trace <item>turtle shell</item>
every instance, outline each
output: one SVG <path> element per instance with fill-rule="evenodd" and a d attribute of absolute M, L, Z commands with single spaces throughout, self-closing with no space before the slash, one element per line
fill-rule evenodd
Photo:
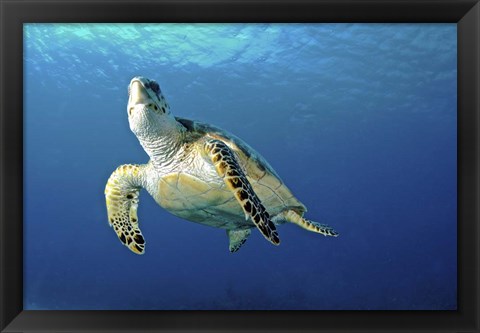
<path fill-rule="evenodd" d="M 285 209 L 291 209 L 302 215 L 306 212 L 306 208 L 291 192 L 275 171 L 265 159 L 257 152 L 241 139 L 230 133 L 215 126 L 208 124 L 179 117 L 175 117 L 177 121 L 185 127 L 189 134 L 191 140 L 195 141 L 202 137 L 208 137 L 222 141 L 226 144 L 235 152 L 244 171 L 255 192 L 259 197 L 266 208 L 271 214 L 275 214 Z"/>

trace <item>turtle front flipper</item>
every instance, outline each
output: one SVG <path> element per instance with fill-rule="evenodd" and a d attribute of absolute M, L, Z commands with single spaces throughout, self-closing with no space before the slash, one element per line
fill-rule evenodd
<path fill-rule="evenodd" d="M 267 211 L 254 191 L 245 174 L 239 164 L 234 152 L 223 142 L 219 140 L 210 140 L 205 143 L 205 149 L 212 162 L 215 167 L 218 174 L 224 181 L 227 186 L 232 192 L 244 211 L 246 219 L 250 218 L 265 238 L 275 245 L 279 244 L 280 240 L 275 226 L 271 220 Z"/>
<path fill-rule="evenodd" d="M 106 201 L 109 223 L 114 229 L 120 241 L 132 251 L 137 254 L 143 254 L 145 249 L 145 241 L 138 225 L 137 209 L 139 200 L 139 192 L 141 188 L 139 173 L 141 167 L 138 165 L 122 165 L 115 170 L 111 175 L 108 180 L 105 190 Z"/>

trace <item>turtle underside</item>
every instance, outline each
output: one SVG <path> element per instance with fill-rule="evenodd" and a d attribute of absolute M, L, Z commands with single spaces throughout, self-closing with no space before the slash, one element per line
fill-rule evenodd
<path fill-rule="evenodd" d="M 154 196 L 157 201 L 162 207 L 175 215 L 188 220 L 215 227 L 229 229 L 254 228 L 253 222 L 245 218 L 242 208 L 238 203 L 231 191 L 220 178 L 207 177 L 201 172 L 206 170 L 206 164 L 202 167 L 196 166 L 196 170 L 187 168 L 163 175 L 158 182 L 158 195 Z M 214 126 L 182 118 L 176 117 L 176 120 L 186 128 L 188 134 L 185 144 L 189 149 L 200 150 L 201 143 L 205 138 L 219 140 L 225 143 L 229 148 L 235 152 L 239 162 L 255 192 L 271 216 L 276 215 L 282 211 L 292 209 L 302 215 L 306 210 L 305 206 L 299 202 L 264 158 L 244 142 L 233 135 Z"/>

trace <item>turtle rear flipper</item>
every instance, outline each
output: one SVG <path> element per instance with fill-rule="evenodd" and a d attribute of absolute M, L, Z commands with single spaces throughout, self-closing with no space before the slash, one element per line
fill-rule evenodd
<path fill-rule="evenodd" d="M 246 241 L 248 237 L 251 233 L 251 229 L 247 229 L 243 230 L 227 230 L 227 234 L 229 238 L 229 249 L 231 253 L 238 251 L 241 247 Z"/>
<path fill-rule="evenodd" d="M 339 234 L 331 227 L 327 225 L 312 221 L 308 220 L 304 218 L 296 212 L 292 210 L 287 210 L 289 211 L 284 212 L 282 218 L 287 221 L 295 224 L 306 230 L 322 234 L 325 236 L 330 236 L 337 237 Z"/>
<path fill-rule="evenodd" d="M 213 139 L 205 142 L 205 150 L 215 167 L 218 174 L 224 181 L 227 186 L 232 192 L 244 211 L 246 219 L 250 218 L 265 238 L 275 245 L 280 245 L 280 240 L 276 228 L 265 208 L 256 194 L 239 164 L 233 151 L 222 141 Z"/>
<path fill-rule="evenodd" d="M 145 249 L 145 241 L 139 227 L 138 222 L 137 211 L 139 199 L 140 184 L 139 177 L 140 166 L 136 165 L 122 165 L 115 170 L 109 178 L 105 190 L 106 201 L 109 223 L 112 226 L 121 242 L 133 252 L 137 254 L 143 254 Z"/>

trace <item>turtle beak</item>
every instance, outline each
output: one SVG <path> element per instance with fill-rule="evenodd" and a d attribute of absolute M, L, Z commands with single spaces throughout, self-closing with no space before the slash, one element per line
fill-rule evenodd
<path fill-rule="evenodd" d="M 132 106 L 136 104 L 146 104 L 150 98 L 146 90 L 140 80 L 132 80 L 132 81 L 130 85 L 130 100 L 129 102 Z"/>
<path fill-rule="evenodd" d="M 141 81 L 137 79 L 133 79 L 130 84 L 129 87 L 129 91 L 130 97 L 129 95 L 128 109 L 128 113 L 130 116 L 135 106 L 141 104 L 148 104 L 150 99 L 149 95 L 148 94 Z"/>

